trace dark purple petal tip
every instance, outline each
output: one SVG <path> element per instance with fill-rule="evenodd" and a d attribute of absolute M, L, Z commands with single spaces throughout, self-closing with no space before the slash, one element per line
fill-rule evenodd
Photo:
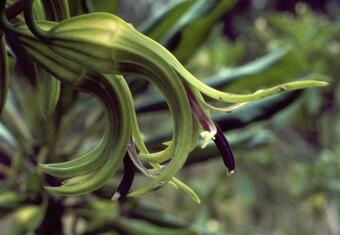
<path fill-rule="evenodd" d="M 123 162 L 124 164 L 124 171 L 123 176 L 119 185 L 117 188 L 116 192 L 113 197 L 112 199 L 115 200 L 121 201 L 125 199 L 133 183 L 134 178 L 135 176 L 136 168 L 132 161 L 128 155 L 127 154 L 124 158 Z"/>
<path fill-rule="evenodd" d="M 224 163 L 228 170 L 229 175 L 230 174 L 234 172 L 235 164 L 235 162 L 233 154 L 230 146 L 222 130 L 218 125 L 219 124 L 215 123 L 217 131 L 214 141 L 220 153 Z"/>

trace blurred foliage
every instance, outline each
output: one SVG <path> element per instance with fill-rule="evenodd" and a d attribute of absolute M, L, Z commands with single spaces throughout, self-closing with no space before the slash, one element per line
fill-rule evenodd
<path fill-rule="evenodd" d="M 48 129 L 51 122 L 56 123 L 59 139 L 56 145 L 57 153 L 49 161 L 60 161 L 93 146 L 103 128 L 103 115 L 95 100 L 66 88 L 62 88 L 63 98 L 57 105 L 59 116 L 52 120 L 42 114 L 41 107 L 27 104 L 27 97 L 36 98 L 44 92 L 26 79 L 28 71 L 22 71 L 14 57 L 10 57 L 11 71 L 11 93 L 3 113 L 0 118 L 0 217 L 11 221 L 8 234 L 25 234 L 33 231 L 37 234 L 75 234 L 177 234 L 181 235 L 202 234 L 277 234 L 282 235 L 315 234 L 340 234 L 340 145 L 340 121 L 339 117 L 340 101 L 340 28 L 331 9 L 321 14 L 312 10 L 308 5 L 292 3 L 294 12 L 277 12 L 274 4 L 269 1 L 232 1 L 172 0 L 162 4 L 145 16 L 145 20 L 135 27 L 168 47 L 195 74 L 209 84 L 229 91 L 246 92 L 287 81 L 311 77 L 329 81 L 333 84 L 328 89 L 298 92 L 277 96 L 249 105 L 229 114 L 217 115 L 215 119 L 227 133 L 237 160 L 237 171 L 229 177 L 219 161 L 214 161 L 218 154 L 216 147 L 212 145 L 203 150 L 198 147 L 191 156 L 185 170 L 178 176 L 189 182 L 202 198 L 202 205 L 197 205 L 181 194 L 167 187 L 140 199 L 130 199 L 119 204 L 110 200 L 117 186 L 118 179 L 114 178 L 101 189 L 85 196 L 62 198 L 49 195 L 41 187 L 47 183 L 52 184 L 56 181 L 44 175 L 35 165 L 45 158 L 43 145 L 53 139 Z M 162 148 L 157 143 L 168 140 L 171 127 L 166 105 L 156 90 L 144 83 L 136 82 L 132 76 L 129 80 L 134 94 L 139 121 L 149 146 L 155 149 Z M 105 11 L 124 16 L 130 13 L 122 11 L 122 1 L 78 1 L 69 1 L 72 15 L 95 11 Z M 227 36 L 223 29 L 228 24 L 237 29 L 238 35 L 236 39 Z M 145 1 L 129 1 L 138 9 Z M 138 176 L 136 185 L 144 184 L 145 179 Z M 334 8 L 336 1 L 328 1 Z"/>

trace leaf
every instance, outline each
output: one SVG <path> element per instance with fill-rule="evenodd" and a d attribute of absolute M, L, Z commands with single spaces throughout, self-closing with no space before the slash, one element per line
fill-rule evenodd
<path fill-rule="evenodd" d="M 0 193 L 0 218 L 7 215 L 12 211 L 19 206 L 23 199 L 20 195 L 20 194 L 10 191 L 5 191 Z"/>
<path fill-rule="evenodd" d="M 204 13 L 208 12 L 216 3 L 215 1 L 199 0 L 195 0 L 197 1 L 191 1 L 193 2 L 183 15 L 176 19 L 176 23 L 169 29 L 167 30 L 165 34 L 164 33 L 160 39 L 160 43 L 164 44 L 168 43 L 174 36 L 176 33 L 180 32 L 183 28 L 196 21 L 201 17 L 203 17 Z"/>
<path fill-rule="evenodd" d="M 42 221 L 44 216 L 44 209 L 42 206 L 32 205 L 26 205 L 13 212 L 13 221 L 11 230 L 10 234 L 22 234 L 26 232 L 32 232 L 36 229 L 38 228 Z"/>
<path fill-rule="evenodd" d="M 6 209 L 10 209 L 14 208 L 22 201 L 22 197 L 17 193 L 9 191 L 5 191 L 5 192 L 0 193 L 0 208 L 1 210 Z"/>
<path fill-rule="evenodd" d="M 91 212 L 96 213 L 96 216 L 106 220 L 114 220 L 118 218 L 118 211 L 117 204 L 113 203 L 112 200 L 106 200 L 97 198 L 95 199 L 93 198 L 90 202 L 90 204 L 89 204 Z"/>
<path fill-rule="evenodd" d="M 0 39 L 1 43 L 0 54 L 0 115 L 2 111 L 6 101 L 7 96 L 9 79 L 8 72 L 8 66 L 7 51 L 6 49 L 5 38 L 1 31 L 0 34 Z"/>
<path fill-rule="evenodd" d="M 103 0 L 87 0 L 88 3 L 92 2 L 93 10 L 95 12 L 106 12 L 114 14 L 118 14 L 117 13 L 118 8 L 119 0 L 109 0 L 111 1 Z"/>
<path fill-rule="evenodd" d="M 165 20 L 171 12 L 177 8 L 180 8 L 181 6 L 185 1 L 181 0 L 173 0 L 166 3 L 156 11 L 148 18 L 137 27 L 138 31 L 139 31 L 146 34 L 150 34 L 151 31 L 156 29 L 160 23 L 165 21 Z"/>
<path fill-rule="evenodd" d="M 15 106 L 11 102 L 7 102 L 2 114 L 1 116 L 0 114 L 0 120 L 5 127 L 6 125 L 6 128 L 12 135 L 21 146 L 28 152 L 30 152 L 31 148 L 31 141 L 33 141 L 33 139 L 29 130 L 25 122 L 22 118 Z"/>
<path fill-rule="evenodd" d="M 40 19 L 45 19 L 44 13 L 45 15 L 46 13 L 46 19 L 53 21 L 61 21 L 70 17 L 70 12 L 69 5 L 67 0 L 44 0 L 44 5 L 43 3 L 44 8 L 41 14 L 40 12 L 40 16 L 41 15 Z"/>
<path fill-rule="evenodd" d="M 16 140 L 15 139 L 11 133 L 7 128 L 7 127 L 3 125 L 4 124 L 0 122 L 0 139 L 3 141 L 7 142 L 7 143 L 12 145 L 13 147 L 16 143 Z"/>
<path fill-rule="evenodd" d="M 290 50 L 280 58 L 275 61 L 275 53 L 274 56 L 274 60 L 272 66 L 269 66 L 258 73 L 254 73 L 250 74 L 240 77 L 232 83 L 228 85 L 228 91 L 232 92 L 235 91 L 247 91 L 257 89 L 262 86 L 268 87 L 277 84 L 287 82 L 293 78 L 297 78 L 303 76 L 307 71 L 307 65 L 305 60 L 300 53 L 294 50 Z"/>
<path fill-rule="evenodd" d="M 264 74 L 266 71 L 274 67 L 278 67 L 278 63 L 286 57 L 291 50 L 291 49 L 287 47 L 283 47 L 255 60 L 243 65 L 237 67 L 232 69 L 226 69 L 228 68 L 223 69 L 218 73 L 205 78 L 207 84 L 216 88 L 219 88 L 230 84 L 231 83 L 243 78 L 245 79 L 251 76 L 265 77 Z"/>
<path fill-rule="evenodd" d="M 251 178 L 251 176 L 244 172 L 239 172 L 236 177 L 235 188 L 235 197 L 247 208 L 251 208 L 256 201 L 256 190 L 255 183 Z"/>
<path fill-rule="evenodd" d="M 129 233 L 137 235 L 160 235 L 158 234 L 167 235 L 174 235 L 172 234 L 181 235 L 198 235 L 199 233 L 191 229 L 175 229 L 167 228 L 153 225 L 149 223 L 144 222 L 132 219 L 129 219 L 129 220 L 121 218 L 117 222 L 122 228 L 124 230 L 128 232 Z"/>
<path fill-rule="evenodd" d="M 219 1 L 215 1 L 214 0 L 215 4 L 212 10 L 207 14 L 197 19 L 192 23 L 187 25 L 181 32 L 180 39 L 181 39 L 178 45 L 174 51 L 174 55 L 178 58 L 177 59 L 183 63 L 187 62 L 190 57 L 195 53 L 197 49 L 205 39 L 208 34 L 210 33 L 213 27 L 222 15 L 224 14 L 234 6 L 235 2 L 234 0 L 221 0 Z M 207 0 L 205 1 L 211 1 Z"/>
<path fill-rule="evenodd" d="M 189 0 L 185 1 L 174 1 L 173 3 L 169 3 L 165 5 L 163 9 L 159 11 L 161 13 L 156 13 L 148 19 L 137 29 L 141 30 L 145 34 L 157 41 L 161 41 L 165 34 L 166 35 L 168 31 L 170 31 L 181 17 L 185 16 L 186 13 L 195 2 L 194 0 Z M 163 42 L 164 44 L 164 39 Z"/>
<path fill-rule="evenodd" d="M 224 0 L 220 1 L 214 0 L 188 0 L 186 1 L 175 1 L 164 6 L 163 8 L 148 19 L 137 29 L 139 30 L 155 40 L 165 45 L 170 49 L 175 49 L 176 47 L 175 53 L 180 61 L 188 59 L 196 51 L 198 47 L 204 40 L 207 34 L 209 33 L 213 26 L 224 13 L 233 6 L 234 2 L 233 0 Z M 178 44 L 178 46 L 182 48 L 176 48 Z M 180 39 L 179 43 L 177 39 Z"/>
<path fill-rule="evenodd" d="M 141 220 L 146 221 L 153 224 L 166 227 L 178 228 L 182 228 L 187 227 L 190 225 L 188 223 L 184 221 L 177 217 L 173 216 L 170 214 L 165 213 L 160 209 L 151 204 L 143 203 L 139 203 L 138 201 L 134 201 L 134 205 L 130 208 L 129 213 L 130 217 L 133 218 Z"/>
<path fill-rule="evenodd" d="M 43 113 L 46 117 L 51 117 L 54 113 L 58 102 L 60 97 L 60 90 L 61 86 L 59 81 L 55 78 L 51 76 L 44 70 L 38 67 L 38 69 L 39 75 L 35 78 L 37 78 L 37 92 L 39 104 L 41 109 Z"/>

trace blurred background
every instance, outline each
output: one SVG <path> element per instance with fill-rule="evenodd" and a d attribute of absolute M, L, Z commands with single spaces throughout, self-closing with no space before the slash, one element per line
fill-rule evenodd
<path fill-rule="evenodd" d="M 228 176 L 215 145 L 209 145 L 206 149 L 196 148 L 178 177 L 192 187 L 201 198 L 201 204 L 197 204 L 180 191 L 168 186 L 135 200 L 131 199 L 121 204 L 112 203 L 110 199 L 119 180 L 118 175 L 103 188 L 88 196 L 67 198 L 54 206 L 63 208 L 59 214 L 62 228 L 55 233 L 77 234 L 224 234 L 299 235 L 303 234 L 318 235 L 323 234 L 340 235 L 340 79 L 340 0 L 270 0 L 164 0 L 84 1 L 70 1 L 72 15 L 98 11 L 115 13 L 133 24 L 137 29 L 165 46 L 195 75 L 210 85 L 229 92 L 246 93 L 284 82 L 302 79 L 318 79 L 330 82 L 330 86 L 322 89 L 310 89 L 300 92 L 291 92 L 266 99 L 241 108 L 231 113 L 213 115 L 214 119 L 220 124 L 231 144 L 237 164 L 235 174 Z M 128 80 L 133 91 L 140 125 L 150 148 L 159 149 L 162 143 L 170 138 L 171 125 L 170 116 L 160 94 L 151 86 L 132 77 Z M 0 207 L 2 218 L 0 228 L 5 227 L 9 232 L 14 225 L 24 226 L 41 212 L 27 213 L 24 219 L 18 215 L 22 206 L 31 200 L 12 197 L 13 206 L 8 209 L 8 195 L 0 194 Z M 68 135 L 74 137 L 80 136 L 91 121 L 100 119 L 100 109 L 91 108 L 94 101 L 81 94 L 77 106 L 85 107 L 94 113 L 88 120 L 81 121 L 68 129 Z M 149 181 L 139 174 L 133 187 L 137 188 Z M 39 231 L 39 227 L 44 219 L 40 219 L 32 230 L 39 234 L 53 234 Z M 93 138 L 89 138 L 78 151 L 93 144 Z M 56 216 L 53 208 L 41 217 Z M 23 184 L 27 183 L 25 174 L 20 176 Z M 92 134 L 101 131 L 100 125 Z M 18 189 L 9 191 L 18 194 Z"/>

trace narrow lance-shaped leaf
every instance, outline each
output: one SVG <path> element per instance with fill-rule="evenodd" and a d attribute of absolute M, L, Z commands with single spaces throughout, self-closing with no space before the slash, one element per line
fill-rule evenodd
<path fill-rule="evenodd" d="M 1 31 L 0 34 L 0 48 L 0 74 L 0 115 L 5 105 L 6 99 L 7 98 L 8 86 L 9 79 L 8 74 L 8 65 L 7 52 L 6 48 L 5 37 L 3 33 Z"/>
<path fill-rule="evenodd" d="M 191 1 L 192 3 L 188 9 L 184 14 L 177 18 L 175 22 L 172 26 L 171 28 L 168 28 L 165 34 L 161 36 L 159 42 L 165 45 L 170 41 L 173 36 L 177 33 L 184 27 L 193 22 L 201 17 L 204 18 L 203 14 L 209 11 L 216 3 L 216 1 L 206 0 L 198 0 L 194 1 Z"/>
<path fill-rule="evenodd" d="M 140 31 L 146 34 L 149 34 L 157 28 L 159 24 L 164 21 L 167 16 L 174 10 L 183 4 L 185 2 L 182 0 L 175 0 L 167 2 L 165 4 L 161 6 L 149 17 L 140 24 L 137 28 Z"/>
<path fill-rule="evenodd" d="M 43 2 L 44 8 L 44 9 L 47 15 L 47 19 L 55 21 L 60 21 L 64 19 L 66 19 L 70 17 L 70 12 L 68 2 L 67 0 L 46 0 Z"/>
<path fill-rule="evenodd" d="M 210 2 L 214 2 L 213 8 L 203 17 L 201 17 L 190 24 L 181 31 L 179 44 L 178 44 L 173 52 L 177 59 L 183 63 L 187 62 L 191 57 L 197 49 L 204 41 L 209 33 L 213 28 L 213 26 L 217 23 L 221 16 L 234 6 L 235 2 L 234 0 L 225 0 L 215 1 L 207 0 L 202 4 L 206 5 L 213 4 Z"/>
<path fill-rule="evenodd" d="M 230 69 L 223 69 L 215 74 L 210 76 L 205 79 L 207 84 L 213 87 L 218 88 L 224 87 L 240 79 L 247 79 L 252 76 L 256 75 L 261 76 L 266 70 L 276 68 L 276 64 L 282 60 L 291 50 L 291 49 L 287 47 L 283 47 L 272 52 L 264 56 L 254 60 L 246 64 Z"/>
<path fill-rule="evenodd" d="M 234 157 L 229 144 L 222 130 L 217 123 L 213 122 L 209 116 L 209 112 L 204 110 L 200 102 L 204 102 L 202 98 L 197 94 L 195 95 L 191 90 L 187 89 L 187 93 L 189 98 L 190 104 L 192 108 L 194 117 L 198 120 L 204 131 L 200 135 L 204 138 L 204 142 L 201 148 L 205 148 L 209 144 L 210 140 L 214 141 L 219 151 L 223 161 L 230 174 L 234 173 L 235 164 Z"/>

